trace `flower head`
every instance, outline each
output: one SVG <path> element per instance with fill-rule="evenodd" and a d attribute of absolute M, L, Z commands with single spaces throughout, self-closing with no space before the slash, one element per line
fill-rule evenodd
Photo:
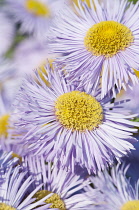
<path fill-rule="evenodd" d="M 27 33 L 35 35 L 38 38 L 42 40 L 43 37 L 43 40 L 50 26 L 52 20 L 55 16 L 56 14 L 63 5 L 64 1 L 62 0 L 52 0 L 54 1 L 48 0 L 23 0 L 14 2 L 11 0 L 6 0 L 8 12 L 10 7 L 10 12 L 14 17 L 16 22 L 20 22 L 21 23 L 21 27 L 20 29 L 23 33 Z"/>
<path fill-rule="evenodd" d="M 0 208 L 1 210 L 5 209 L 12 210 L 27 210 L 36 209 L 41 210 L 45 209 L 45 210 L 49 209 L 50 204 L 45 204 L 43 201 L 51 196 L 52 194 L 46 196 L 38 201 L 37 202 L 35 198 L 33 198 L 33 196 L 41 187 L 41 185 L 40 185 L 35 189 L 31 188 L 31 186 L 34 181 L 31 176 L 26 177 L 27 172 L 28 171 L 18 165 L 15 167 L 9 167 L 9 171 L 8 169 L 5 173 L 3 173 L 2 177 L 4 180 L 1 186 L 0 187 Z M 39 206 L 42 205 L 42 208 L 37 206 Z"/>
<path fill-rule="evenodd" d="M 105 96 L 112 88 L 115 92 L 115 85 L 118 91 L 132 84 L 139 83 L 133 69 L 138 69 L 139 64 L 138 62 L 139 58 L 138 43 L 139 30 L 138 21 L 138 3 L 134 5 L 126 0 L 114 0 L 112 6 L 110 0 L 106 0 L 105 3 L 95 0 L 94 3 L 90 0 L 90 7 L 87 2 L 78 1 L 78 7 L 75 6 L 76 12 L 72 11 L 69 7 L 65 7 L 61 12 L 62 14 L 55 21 L 51 29 L 51 32 L 49 36 L 50 41 L 51 51 L 57 53 L 63 53 L 62 57 L 58 59 L 58 62 L 62 62 L 69 74 L 68 76 L 74 80 L 81 79 L 79 80 L 91 84 L 99 80 L 101 81 L 102 88 L 101 89 L 102 92 L 101 97 Z"/>
<path fill-rule="evenodd" d="M 38 156 L 34 157 L 28 156 L 30 157 L 26 157 L 23 163 L 28 169 L 29 172 L 34 178 L 36 180 L 34 188 L 36 188 L 38 185 L 43 184 L 42 188 L 33 196 L 38 200 L 51 193 L 53 193 L 53 195 L 47 199 L 46 198 L 45 203 L 51 203 L 50 209 L 51 208 L 58 208 L 59 210 L 74 209 L 78 210 L 81 209 L 92 209 L 93 203 L 95 203 L 95 199 L 93 200 L 87 197 L 85 193 L 84 187 L 88 185 L 89 185 L 89 181 L 82 178 L 78 175 L 75 174 L 70 171 L 65 171 L 64 169 L 54 166 L 51 162 L 47 163 L 45 162 L 45 158 L 42 156 Z"/>
<path fill-rule="evenodd" d="M 126 178 L 126 172 L 128 167 L 120 167 L 119 163 L 117 166 L 112 168 L 111 171 L 110 175 L 109 172 L 105 170 L 104 172 L 99 174 L 99 176 L 95 178 L 93 177 L 92 176 L 91 180 L 94 184 L 96 188 L 97 187 L 105 198 L 105 202 L 102 205 L 103 209 L 114 210 L 129 210 L 133 209 L 134 210 L 138 210 L 139 208 L 139 195 L 138 190 L 139 186 L 139 182 L 137 182 L 135 187 L 133 188 L 131 184 L 130 185 L 130 180 Z"/>
<path fill-rule="evenodd" d="M 30 78 L 23 83 L 19 95 L 17 98 L 17 115 L 15 112 L 12 117 L 12 122 L 18 122 L 14 124 L 16 129 L 17 135 L 14 142 L 17 144 L 22 144 L 27 146 L 29 151 L 38 154 L 44 154 L 47 158 L 48 161 L 59 162 L 64 166 L 74 169 L 75 164 L 79 164 L 80 166 L 85 167 L 90 171 L 96 172 L 102 169 L 107 165 L 112 163 L 114 158 L 118 159 L 126 154 L 135 147 L 130 143 L 136 140 L 132 137 L 132 133 L 137 132 L 137 129 L 133 128 L 133 126 L 138 126 L 138 122 L 133 122 L 129 120 L 137 115 L 129 115 L 126 111 L 122 109 L 122 105 L 120 103 L 112 104 L 110 98 L 108 97 L 101 99 L 100 94 L 100 89 L 96 90 L 89 86 L 83 85 L 79 82 L 75 84 L 63 77 L 61 77 L 57 69 L 52 70 L 48 64 L 47 69 L 48 74 L 44 76 L 50 84 L 48 87 L 38 74 L 37 76 L 38 84 Z"/>

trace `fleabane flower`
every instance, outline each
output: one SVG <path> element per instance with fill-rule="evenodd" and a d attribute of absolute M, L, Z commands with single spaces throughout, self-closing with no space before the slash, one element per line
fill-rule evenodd
<path fill-rule="evenodd" d="M 90 6 L 87 4 L 79 0 L 78 2 L 78 6 L 75 6 L 76 12 L 72 11 L 72 8 L 66 7 L 61 11 L 61 15 L 57 18 L 53 24 L 49 37 L 51 52 L 62 53 L 63 55 L 58 61 L 63 63 L 69 73 L 69 78 L 82 81 L 91 84 L 99 80 L 101 81 L 102 88 L 101 89 L 102 92 L 101 97 L 105 96 L 112 88 L 114 95 L 115 87 L 119 91 L 127 86 L 131 86 L 138 82 L 138 78 L 134 75 L 134 69 L 138 70 L 139 62 L 138 40 L 139 36 L 139 19 L 138 15 L 139 11 L 138 3 L 134 4 L 130 3 L 126 0 L 114 0 L 112 3 L 110 0 L 106 0 L 105 3 L 101 2 L 101 4 L 98 0 L 90 1 L 89 0 Z"/>
<path fill-rule="evenodd" d="M 15 167 L 13 167 L 11 166 L 8 171 L 6 171 L 3 175 L 4 180 L 5 180 L 0 187 L 0 209 L 3 210 L 33 210 L 31 209 L 45 210 L 49 209 L 50 204 L 45 204 L 43 201 L 51 196 L 51 194 L 44 197 L 44 198 L 37 201 L 36 200 L 33 196 L 41 187 L 41 185 L 37 185 L 39 186 L 35 189 L 31 188 L 31 186 L 34 181 L 31 176 L 26 177 L 27 172 L 28 171 L 18 165 Z M 41 205 L 42 205 L 42 207 L 38 207 Z"/>
<path fill-rule="evenodd" d="M 91 180 L 105 198 L 105 202 L 102 205 L 103 209 L 114 210 L 138 210 L 139 208 L 139 195 L 138 191 L 139 187 L 139 183 L 138 181 L 134 187 L 130 184 L 130 178 L 129 180 L 126 176 L 126 174 L 128 167 L 122 167 L 118 164 L 117 166 L 112 168 L 110 173 L 107 171 L 106 170 L 102 173 L 100 173 L 98 177 L 92 177 Z"/>
<path fill-rule="evenodd" d="M 56 67 L 52 70 L 49 65 L 46 67 L 47 75 L 43 75 L 50 84 L 49 87 L 42 78 L 37 74 L 38 85 L 31 77 L 24 81 L 16 101 L 15 104 L 17 111 L 13 114 L 11 119 L 14 123 L 15 129 L 14 134 L 17 134 L 14 143 L 25 145 L 32 154 L 44 154 L 47 158 L 48 161 L 54 161 L 58 163 L 60 161 L 62 165 L 73 169 L 76 163 L 83 167 L 87 168 L 89 172 L 91 171 L 95 172 L 102 169 L 107 165 L 112 163 L 114 158 L 118 159 L 128 153 L 130 149 L 134 149 L 133 145 L 130 143 L 136 141 L 132 134 L 138 131 L 134 126 L 138 126 L 138 122 L 129 121 L 136 115 L 129 115 L 126 110 L 122 109 L 122 104 L 115 104 L 111 103 L 111 99 L 108 97 L 101 99 L 100 94 L 100 89 L 96 89 L 96 87 L 90 87 L 79 82 L 77 83 L 73 83 L 65 78 L 63 74 L 62 78 Z"/>
<path fill-rule="evenodd" d="M 33 188 L 37 188 L 38 185 L 43 184 L 42 187 L 34 196 L 37 200 L 37 201 L 44 197 L 45 196 L 50 194 L 53 193 L 52 196 L 45 200 L 45 203 L 49 204 L 51 203 L 50 209 L 68 210 L 73 209 L 77 210 L 84 209 L 88 209 L 92 210 L 95 202 L 95 199 L 91 199 L 87 196 L 86 196 L 84 188 L 85 186 L 89 185 L 89 180 L 80 177 L 80 175 L 77 175 L 71 172 L 72 171 L 67 171 L 61 168 L 54 166 L 50 161 L 48 164 L 43 156 L 38 157 L 40 156 L 33 157 L 29 156 L 24 158 L 23 164 L 28 170 L 28 174 L 33 176 L 33 177 L 36 181 L 32 184 L 34 184 Z"/>
<path fill-rule="evenodd" d="M 48 30 L 51 24 L 52 19 L 54 18 L 56 14 L 63 5 L 64 4 L 64 0 L 24 0 L 13 2 L 15 1 L 10 0 L 6 0 L 7 4 L 7 9 L 11 8 L 10 9 L 10 12 L 8 9 L 8 12 L 12 14 L 14 17 L 16 22 L 20 22 L 21 24 L 20 30 L 24 33 L 34 34 L 36 36 L 42 40 L 42 38 L 45 38 L 46 33 L 47 35 L 47 30 Z"/>

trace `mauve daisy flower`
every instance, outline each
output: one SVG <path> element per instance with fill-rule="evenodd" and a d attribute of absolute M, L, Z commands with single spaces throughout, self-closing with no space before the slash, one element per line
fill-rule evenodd
<path fill-rule="evenodd" d="M 34 198 L 33 197 L 36 192 L 40 189 L 42 185 L 39 185 L 36 189 L 32 189 L 31 186 L 34 181 L 31 176 L 27 177 L 26 178 L 27 170 L 23 169 L 18 165 L 19 166 L 14 167 L 10 167 L 9 170 L 4 173 L 2 177 L 4 180 L 4 181 L 0 187 L 0 208 L 1 210 L 5 209 L 12 210 L 33 210 L 31 209 L 45 210 L 49 209 L 50 205 L 51 204 L 48 204 L 44 205 L 45 204 L 43 201 L 51 196 L 52 194 L 46 196 L 42 199 L 38 201 Z M 37 207 L 41 205 L 43 205 L 42 207 Z"/>
<path fill-rule="evenodd" d="M 139 125 L 139 123 L 130 121 L 135 115 L 130 115 L 122 108 L 122 104 L 118 103 L 114 104 L 111 103 L 111 99 L 108 97 L 101 99 L 100 94 L 100 89 L 94 90 L 96 88 L 78 83 L 76 84 L 59 75 L 59 72 L 56 68 L 53 70 L 47 65 L 47 75 L 43 75 L 50 84 L 48 87 L 38 74 L 37 77 L 39 84 L 30 78 L 26 81 L 24 81 L 15 104 L 17 112 L 12 115 L 12 121 L 17 123 L 14 124 L 16 129 L 14 132 L 17 132 L 15 143 L 18 144 L 28 145 L 28 150 L 36 154 L 43 154 L 47 156 L 47 160 L 50 161 L 61 162 L 62 165 L 72 168 L 74 171 L 74 165 L 77 164 L 88 169 L 89 173 L 92 170 L 95 174 L 97 170 L 104 169 L 105 166 L 112 163 L 114 158 L 118 159 L 129 152 L 131 148 L 134 149 L 133 145 L 130 143 L 135 141 L 135 138 L 131 134 L 137 132 L 137 129 L 132 127 Z"/>
<path fill-rule="evenodd" d="M 0 49 L 0 56 L 7 52 L 7 51 L 10 47 L 13 41 L 15 33 L 15 26 L 11 19 L 3 12 L 0 12 L 0 35 L 1 33 L 0 38 L 0 44 L 1 42 Z"/>
<path fill-rule="evenodd" d="M 39 38 L 44 38 L 51 24 L 52 19 L 54 18 L 56 14 L 59 10 L 63 6 L 64 2 L 63 0 L 19 0 L 21 1 L 6 0 L 7 4 L 7 8 L 11 10 L 9 12 L 15 17 L 15 21 L 21 23 L 21 28 L 20 28 L 23 33 L 27 33 L 32 34 L 32 33 Z"/>
<path fill-rule="evenodd" d="M 34 184 L 33 188 L 36 188 L 38 185 L 43 184 L 42 188 L 33 196 L 38 200 L 51 193 L 55 193 L 52 196 L 45 200 L 46 204 L 51 203 L 53 204 L 49 207 L 53 209 L 68 210 L 73 209 L 77 210 L 82 209 L 88 209 L 92 210 L 93 204 L 96 201 L 92 199 L 88 199 L 88 195 L 87 197 L 85 193 L 84 187 L 89 184 L 89 181 L 82 178 L 78 175 L 74 174 L 70 171 L 68 172 L 62 169 L 55 166 L 51 163 L 46 163 L 44 157 L 42 156 L 34 158 L 30 156 L 25 158 L 23 165 L 28 168 L 29 174 L 33 176 L 36 181 Z"/>
<path fill-rule="evenodd" d="M 138 194 L 139 186 L 139 181 L 138 181 L 133 189 L 132 185 L 130 184 L 130 180 L 126 178 L 126 172 L 128 167 L 124 168 L 123 166 L 117 165 L 117 166 L 112 168 L 110 174 L 108 171 L 104 171 L 104 172 L 99 174 L 99 176 L 95 178 L 93 177 L 92 176 L 91 180 L 93 183 L 100 191 L 105 198 L 105 200 L 104 204 L 102 204 L 103 209 L 112 210 L 138 210 L 139 208 L 139 192 Z"/>
<path fill-rule="evenodd" d="M 57 60 L 63 63 L 69 73 L 69 77 L 75 80 L 80 79 L 80 80 L 91 84 L 99 80 L 102 74 L 101 82 L 102 88 L 102 97 L 108 93 L 111 89 L 115 90 L 115 84 L 118 91 L 119 91 L 127 85 L 129 86 L 139 82 L 134 73 L 134 69 L 138 70 L 139 62 L 138 40 L 139 36 L 139 3 L 134 4 L 130 3 L 126 0 L 115 0 L 111 2 L 111 0 L 106 0 L 105 3 L 99 3 L 99 0 L 90 1 L 91 8 L 87 6 L 87 4 L 79 0 L 78 3 L 78 7 L 75 6 L 76 12 L 73 12 L 70 7 L 65 7 L 57 18 L 53 24 L 49 38 L 51 50 L 54 53 L 62 53 L 64 56 Z"/>

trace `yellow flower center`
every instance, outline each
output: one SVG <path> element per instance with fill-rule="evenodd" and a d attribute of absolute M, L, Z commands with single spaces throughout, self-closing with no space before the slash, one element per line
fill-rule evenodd
<path fill-rule="evenodd" d="M 66 208 L 64 202 L 63 202 L 58 194 L 54 193 L 52 196 L 45 200 L 45 203 L 50 204 L 48 203 L 52 203 L 52 205 L 48 208 L 58 208 L 60 210 L 66 210 Z M 42 191 L 38 191 L 34 196 L 35 199 L 36 197 L 36 201 L 38 201 L 48 195 L 52 193 L 52 192 L 45 190 L 40 190 Z"/>
<path fill-rule="evenodd" d="M 139 200 L 131 200 L 133 201 L 129 201 L 122 206 L 121 210 L 139 210 Z"/>
<path fill-rule="evenodd" d="M 0 210 L 16 210 L 16 209 L 4 203 L 0 203 Z"/>
<path fill-rule="evenodd" d="M 71 91 L 73 92 L 66 93 L 58 97 L 55 103 L 55 109 L 56 109 L 55 113 L 58 119 L 62 125 L 69 129 L 81 131 L 90 130 L 92 130 L 99 126 L 102 122 L 103 118 L 103 111 L 102 107 L 98 101 L 95 98 L 88 94 L 84 92 L 76 91 Z"/>
<path fill-rule="evenodd" d="M 7 114 L 8 115 L 4 115 L 0 117 L 0 138 L 2 136 L 7 137 L 8 133 L 7 134 L 8 121 L 10 116 Z"/>
<path fill-rule="evenodd" d="M 50 11 L 48 7 L 44 4 L 37 0 L 26 0 L 25 5 L 26 9 L 33 14 L 37 16 L 46 16 L 46 17 L 50 16 Z"/>
<path fill-rule="evenodd" d="M 139 79 L 139 70 L 138 72 L 135 68 L 134 70 L 133 68 L 134 72 Z"/>
<path fill-rule="evenodd" d="M 106 57 L 111 57 L 119 52 L 119 51 L 124 50 L 132 44 L 134 40 L 134 38 L 130 29 L 124 25 L 120 23 L 113 21 L 102 21 L 102 22 L 95 24 L 88 30 L 84 39 L 84 44 L 87 50 L 91 52 L 92 52 L 92 54 L 96 56 L 100 56 L 102 55 Z"/>

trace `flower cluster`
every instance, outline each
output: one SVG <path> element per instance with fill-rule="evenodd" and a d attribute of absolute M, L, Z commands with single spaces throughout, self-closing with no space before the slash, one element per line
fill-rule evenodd
<path fill-rule="evenodd" d="M 0 5 L 0 30 L 1 34 L 0 57 L 0 210 L 45 210 L 49 209 L 60 210 L 139 210 L 139 173 L 137 169 L 139 164 L 138 147 L 139 122 L 138 101 L 139 73 L 139 1 L 123 0 L 23 0 L 18 1 L 8 0 L 1 0 Z"/>

